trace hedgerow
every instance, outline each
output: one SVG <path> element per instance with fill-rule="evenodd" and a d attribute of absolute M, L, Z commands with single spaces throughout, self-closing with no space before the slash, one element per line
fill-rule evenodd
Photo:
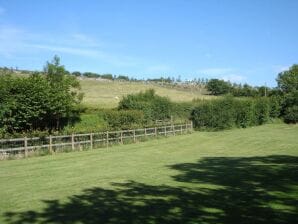
<path fill-rule="evenodd" d="M 276 117 L 276 101 L 273 105 L 269 98 L 244 98 L 238 99 L 231 97 L 225 97 L 227 98 L 206 101 L 202 101 L 199 105 L 194 108 L 191 113 L 191 118 L 193 122 L 195 128 L 202 130 L 220 130 L 227 129 L 233 127 L 241 127 L 243 128 L 255 125 L 259 125 L 263 124 L 267 122 L 272 118 Z"/>

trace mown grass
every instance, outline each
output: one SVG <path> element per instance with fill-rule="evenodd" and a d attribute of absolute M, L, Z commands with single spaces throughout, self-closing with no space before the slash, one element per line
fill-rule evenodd
<path fill-rule="evenodd" d="M 212 98 L 212 96 L 201 94 L 206 92 L 204 89 L 200 90 L 195 90 L 187 89 L 183 90 L 172 88 L 164 87 L 152 84 L 144 84 L 139 82 L 135 82 L 103 81 L 98 81 L 90 79 L 80 80 L 83 94 L 84 92 L 83 104 L 88 107 L 107 108 L 112 108 L 117 106 L 119 101 L 124 95 L 135 93 L 149 89 L 155 89 L 157 94 L 159 95 L 168 97 L 175 102 L 181 102 L 190 101 L 196 98 Z"/>
<path fill-rule="evenodd" d="M 135 144 L 88 151 L 58 154 L 53 156 L 37 157 L 21 160 L 1 161 L 0 166 L 0 208 L 1 214 L 0 223 L 190 223 L 268 223 L 272 224 L 289 223 L 297 223 L 298 189 L 298 125 L 270 124 L 247 129 L 236 129 L 220 132 L 196 132 L 190 135 L 184 135 Z"/>

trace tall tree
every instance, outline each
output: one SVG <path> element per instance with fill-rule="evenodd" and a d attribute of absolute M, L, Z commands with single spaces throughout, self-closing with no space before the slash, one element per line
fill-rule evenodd
<path fill-rule="evenodd" d="M 295 64 L 289 68 L 289 70 L 279 73 L 277 78 L 278 88 L 280 89 L 283 96 L 284 100 L 282 111 L 282 116 L 283 114 L 284 120 L 288 123 L 297 123 L 298 121 L 298 65 L 296 64 Z"/>

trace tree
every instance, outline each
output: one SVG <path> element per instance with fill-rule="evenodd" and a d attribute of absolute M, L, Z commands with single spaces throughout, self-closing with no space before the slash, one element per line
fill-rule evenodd
<path fill-rule="evenodd" d="M 45 73 L 35 73 L 28 76 L 30 77 L 14 77 L 9 75 L 1 76 L 0 79 L 0 129 L 6 133 L 10 133 L 37 130 L 48 130 L 59 129 L 61 128 L 70 121 L 74 120 L 78 114 L 77 106 L 80 102 L 82 96 L 78 92 L 79 84 L 75 77 L 70 75 L 69 74 L 60 63 L 60 60 L 56 55 L 54 59 L 50 64 L 48 61 L 44 69 Z"/>
<path fill-rule="evenodd" d="M 51 126 L 51 128 L 59 129 L 64 125 L 60 122 L 65 122 L 71 119 L 73 115 L 75 107 L 79 104 L 82 98 L 82 94 L 79 94 L 78 91 L 80 89 L 80 85 L 78 81 L 75 77 L 70 75 L 65 69 L 63 65 L 60 65 L 60 59 L 58 56 L 54 56 L 53 62 L 47 62 L 47 63 L 44 69 L 45 74 L 50 86 L 50 91 L 49 98 L 50 102 L 49 104 L 50 106 L 47 112 L 50 121 L 55 123 L 55 127 Z"/>
<path fill-rule="evenodd" d="M 298 90 L 298 64 L 295 64 L 289 68 L 289 70 L 279 73 L 277 78 L 276 80 L 278 84 L 279 89 L 281 90 L 285 93 L 290 93 Z"/>
<path fill-rule="evenodd" d="M 210 79 L 207 83 L 206 88 L 207 86 L 207 90 L 211 92 L 212 95 L 221 95 L 226 94 L 230 91 L 231 85 L 230 83 L 223 81 L 225 80 L 214 79 Z"/>
<path fill-rule="evenodd" d="M 120 101 L 118 106 L 118 110 L 139 110 L 143 112 L 145 120 L 149 122 L 151 121 L 158 120 L 162 120 L 169 119 L 171 116 L 172 104 L 170 100 L 166 97 L 164 97 L 160 96 L 155 93 L 154 89 L 149 89 L 144 92 L 140 92 L 135 94 L 130 94 L 126 96 Z"/>
<path fill-rule="evenodd" d="M 77 71 L 75 71 L 71 73 L 73 76 L 77 76 L 78 77 L 82 76 L 81 72 Z"/>
<path fill-rule="evenodd" d="M 281 113 L 284 118 L 285 122 L 290 123 L 297 123 L 298 121 L 297 109 L 298 107 L 298 65 L 296 64 L 295 64 L 289 68 L 289 70 L 279 73 L 277 79 L 278 87 L 284 100 L 283 102 L 282 109 Z"/>

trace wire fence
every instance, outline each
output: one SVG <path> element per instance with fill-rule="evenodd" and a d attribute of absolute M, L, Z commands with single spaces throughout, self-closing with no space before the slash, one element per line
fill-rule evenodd
<path fill-rule="evenodd" d="M 130 130 L 110 131 L 94 133 L 78 134 L 55 136 L 25 138 L 4 139 L 0 139 L 0 159 L 17 158 L 27 157 L 33 155 L 42 155 L 70 151 L 78 151 L 96 148 L 108 147 L 114 144 L 123 144 L 139 142 L 151 138 L 155 138 L 161 136 L 166 136 L 183 134 L 191 132 L 193 128 L 192 123 L 186 123 L 184 124 L 179 124 L 137 129 Z"/>

